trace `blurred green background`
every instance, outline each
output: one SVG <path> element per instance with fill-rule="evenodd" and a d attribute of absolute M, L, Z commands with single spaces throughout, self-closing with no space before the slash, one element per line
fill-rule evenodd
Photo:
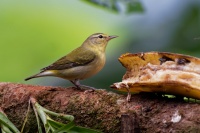
<path fill-rule="evenodd" d="M 110 41 L 106 51 L 107 57 L 107 61 L 105 67 L 101 72 L 94 76 L 81 82 L 83 84 L 100 88 L 108 89 L 111 84 L 115 82 L 121 81 L 123 75 L 125 70 L 118 61 L 118 57 L 122 54 L 128 52 L 162 51 L 180 53 L 200 57 L 200 0 L 175 0 L 159 1 L 155 0 L 141 1 L 129 0 L 114 0 L 110 1 L 100 0 L 82 0 L 65 1 L 61 0 L 27 1 L 1 0 L 0 3 L 0 59 L 1 63 L 0 82 L 12 82 L 41 85 L 66 86 L 72 85 L 69 81 L 53 77 L 35 79 L 25 82 L 23 79 L 40 71 L 40 69 L 52 63 L 72 50 L 77 47 L 90 35 L 97 32 L 101 32 L 113 35 L 118 35 L 118 38 Z"/>

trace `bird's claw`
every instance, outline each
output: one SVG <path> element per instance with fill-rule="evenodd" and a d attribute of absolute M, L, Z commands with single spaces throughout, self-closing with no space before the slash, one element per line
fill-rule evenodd
<path fill-rule="evenodd" d="M 85 90 L 84 93 L 85 94 L 89 92 L 90 93 L 96 91 L 93 89 L 87 89 L 89 90 Z"/>

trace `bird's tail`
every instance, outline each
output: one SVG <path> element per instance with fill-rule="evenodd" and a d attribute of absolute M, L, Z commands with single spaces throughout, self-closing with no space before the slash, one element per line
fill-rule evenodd
<path fill-rule="evenodd" d="M 39 77 L 41 76 L 37 76 L 41 73 L 37 74 L 36 74 L 25 79 L 25 81 L 35 78 Z"/>
<path fill-rule="evenodd" d="M 54 71 L 43 71 L 39 73 L 29 77 L 25 79 L 25 81 L 35 78 L 47 76 L 53 76 L 54 75 Z"/>

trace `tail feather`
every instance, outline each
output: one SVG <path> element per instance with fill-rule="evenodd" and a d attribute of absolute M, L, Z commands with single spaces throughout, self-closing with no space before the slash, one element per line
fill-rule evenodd
<path fill-rule="evenodd" d="M 29 77 L 25 79 L 25 81 L 35 78 L 47 76 L 53 76 L 54 75 L 54 71 L 43 71 L 39 73 Z"/>
<path fill-rule="evenodd" d="M 25 79 L 25 81 L 35 78 L 39 77 L 37 73 L 36 75 L 31 76 Z"/>

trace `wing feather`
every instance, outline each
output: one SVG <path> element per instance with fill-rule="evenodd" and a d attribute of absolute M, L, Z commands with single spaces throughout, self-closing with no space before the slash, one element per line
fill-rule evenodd
<path fill-rule="evenodd" d="M 46 67 L 41 69 L 41 71 L 52 70 L 60 70 L 67 69 L 78 66 L 82 66 L 88 64 L 94 60 L 96 56 L 93 51 L 89 51 L 83 48 L 80 47 L 76 49 L 72 51 L 72 52 L 65 56 L 61 58 L 52 64 Z"/>

